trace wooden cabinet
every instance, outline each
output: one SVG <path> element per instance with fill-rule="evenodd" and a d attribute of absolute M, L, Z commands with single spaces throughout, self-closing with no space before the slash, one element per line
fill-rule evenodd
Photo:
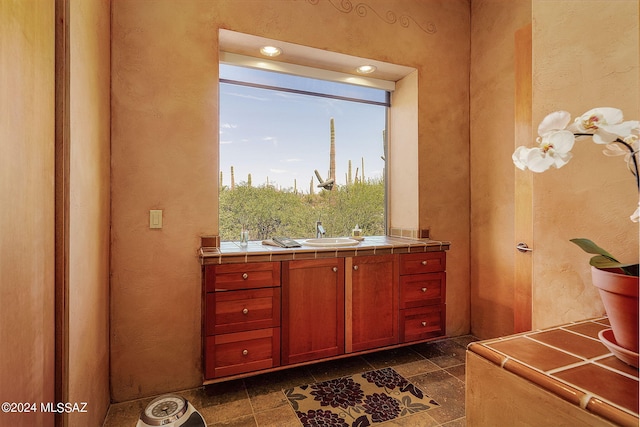
<path fill-rule="evenodd" d="M 396 344 L 398 343 L 398 255 L 382 255 L 378 256 L 366 256 L 346 258 L 346 349 L 348 353 Z"/>
<path fill-rule="evenodd" d="M 282 292 L 282 364 L 292 364 L 344 354 L 345 313 L 344 304 L 344 258 L 311 259 L 310 260 L 284 261 L 282 268 L 283 285 Z"/>
<path fill-rule="evenodd" d="M 205 336 L 204 349 L 205 379 L 211 379 L 280 366 L 280 304 L 281 300 L 280 285 L 280 262 L 238 264 L 212 265 L 204 267 L 205 308 L 204 313 L 204 328 Z"/>
<path fill-rule="evenodd" d="M 445 336 L 446 294 L 445 251 L 401 254 L 334 256 L 304 260 L 205 265 L 203 269 L 203 343 L 205 384 L 281 369 L 286 365 L 293 365 L 328 359 L 437 338 Z"/>
<path fill-rule="evenodd" d="M 416 254 L 400 254 L 400 342 L 407 342 L 445 336 L 446 304 L 446 256 L 444 251 L 440 252 L 428 252 Z"/>

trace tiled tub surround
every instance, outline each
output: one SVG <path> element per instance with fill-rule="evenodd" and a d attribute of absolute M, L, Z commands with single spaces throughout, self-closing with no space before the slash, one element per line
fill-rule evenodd
<path fill-rule="evenodd" d="M 358 245 L 342 247 L 320 247 L 302 246 L 298 248 L 286 248 L 264 245 L 259 241 L 250 241 L 246 247 L 240 246 L 239 242 L 220 242 L 219 247 L 205 245 L 204 243 L 215 242 L 217 238 L 202 238 L 203 244 L 199 251 L 199 257 L 202 265 L 215 264 L 296 260 L 335 257 L 344 257 L 391 254 L 413 253 L 448 250 L 451 242 L 426 239 L 413 239 L 385 236 L 366 236 Z M 295 239 L 302 243 L 306 239 Z"/>
<path fill-rule="evenodd" d="M 638 370 L 618 360 L 609 351 L 598 339 L 598 332 L 609 327 L 608 318 L 598 318 L 538 331 L 534 331 L 470 344 L 467 351 L 467 426 L 496 425 L 530 425 L 533 420 L 535 425 L 571 426 L 576 425 L 611 425 L 638 426 L 639 390 Z"/>

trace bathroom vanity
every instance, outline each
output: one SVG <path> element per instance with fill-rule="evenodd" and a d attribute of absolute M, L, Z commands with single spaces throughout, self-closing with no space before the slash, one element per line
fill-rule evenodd
<path fill-rule="evenodd" d="M 200 251 L 203 289 L 203 360 L 204 384 L 218 382 L 296 366 L 445 337 L 446 296 L 446 252 L 449 248 L 449 242 L 384 237 L 368 237 L 356 246 L 281 248 L 262 245 L 258 242 L 250 242 L 246 248 L 231 242 L 224 242 L 218 247 L 203 246 Z"/>

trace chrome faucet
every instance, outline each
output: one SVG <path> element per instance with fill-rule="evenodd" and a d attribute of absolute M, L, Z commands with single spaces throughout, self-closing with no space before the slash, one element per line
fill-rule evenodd
<path fill-rule="evenodd" d="M 325 230 L 323 226 L 321 221 L 316 221 L 316 237 L 319 238 L 323 238 L 325 234 Z"/>

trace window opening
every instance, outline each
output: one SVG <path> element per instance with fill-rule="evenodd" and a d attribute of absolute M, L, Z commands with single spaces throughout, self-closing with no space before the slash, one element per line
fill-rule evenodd
<path fill-rule="evenodd" d="M 262 240 L 277 236 L 300 238 L 315 237 L 315 221 L 322 221 L 327 237 L 347 236 L 357 223 L 366 235 L 386 235 L 386 127 L 390 95 L 388 91 L 224 64 L 220 64 L 220 130 L 219 227 L 222 240 L 238 241 L 242 227 L 249 229 L 250 240 Z"/>

